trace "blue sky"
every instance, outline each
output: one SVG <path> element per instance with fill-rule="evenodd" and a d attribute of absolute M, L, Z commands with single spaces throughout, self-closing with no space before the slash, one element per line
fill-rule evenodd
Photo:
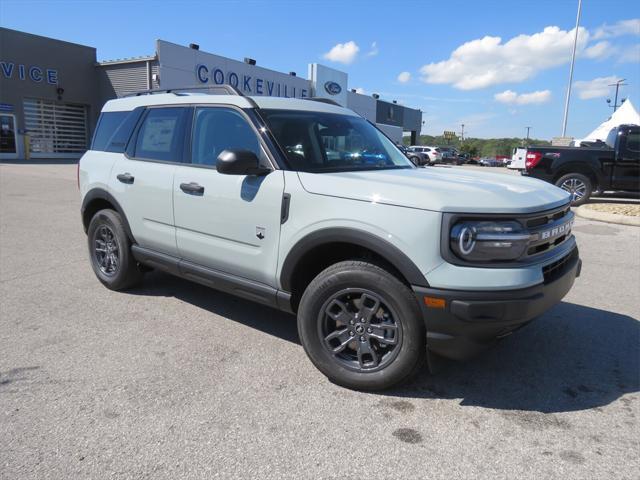
<path fill-rule="evenodd" d="M 100 60 L 152 54 L 155 40 L 159 38 L 181 44 L 198 43 L 204 51 L 239 59 L 249 55 L 267 68 L 306 75 L 308 62 L 320 62 L 348 72 L 350 86 L 424 110 L 424 133 L 438 134 L 445 130 L 459 130 L 462 122 L 469 136 L 485 137 L 524 136 L 525 126 L 531 126 L 531 135 L 540 139 L 560 135 L 577 0 L 386 1 L 202 1 L 59 1 L 1 0 L 0 5 L 0 26 L 94 46 Z M 618 78 L 628 79 L 622 93 L 640 107 L 640 6 L 633 0 L 583 0 L 579 55 L 575 67 L 573 91 L 567 133 L 578 138 L 584 136 L 612 113 L 604 99 L 613 92 L 605 85 Z"/>

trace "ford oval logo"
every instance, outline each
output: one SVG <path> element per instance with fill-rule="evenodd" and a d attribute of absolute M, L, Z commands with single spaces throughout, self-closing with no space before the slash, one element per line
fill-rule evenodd
<path fill-rule="evenodd" d="M 340 94 L 342 90 L 341 86 L 337 83 L 332 81 L 327 81 L 324 85 L 325 91 L 331 95 L 336 95 Z"/>

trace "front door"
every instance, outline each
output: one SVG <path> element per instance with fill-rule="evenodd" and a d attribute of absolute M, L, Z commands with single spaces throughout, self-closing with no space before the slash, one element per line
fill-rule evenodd
<path fill-rule="evenodd" d="M 640 128 L 630 128 L 627 132 L 626 138 L 621 139 L 621 143 L 619 146 L 613 169 L 612 185 L 613 189 L 627 190 L 637 191 L 640 187 Z"/>
<path fill-rule="evenodd" d="M 16 128 L 15 127 L 16 124 L 14 115 L 10 114 L 0 114 L 0 159 L 15 159 L 18 157 Z"/>
<path fill-rule="evenodd" d="M 174 207 L 177 243 L 180 257 L 196 264 L 276 287 L 277 254 L 279 242 L 281 206 L 284 189 L 284 175 L 280 169 L 263 176 L 228 175 L 218 173 L 215 166 L 217 157 L 224 149 L 241 149 L 254 151 L 262 161 L 269 163 L 256 131 L 242 111 L 226 107 L 202 107 L 195 110 L 192 132 L 191 164 L 177 166 L 173 183 Z"/>

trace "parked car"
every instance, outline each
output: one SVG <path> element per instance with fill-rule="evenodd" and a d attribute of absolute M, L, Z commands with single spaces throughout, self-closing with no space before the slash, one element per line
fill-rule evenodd
<path fill-rule="evenodd" d="M 596 147 L 528 147 L 524 175 L 544 180 L 557 186 L 570 193 L 573 205 L 581 205 L 588 201 L 592 192 L 610 190 L 636 192 L 640 191 L 640 125 L 621 125 L 611 131 L 606 142 L 609 148 L 603 148 L 600 144 Z"/>
<path fill-rule="evenodd" d="M 413 152 L 422 154 L 425 159 L 425 164 L 433 165 L 442 162 L 442 155 L 438 147 L 424 146 L 410 146 L 409 150 Z"/>
<path fill-rule="evenodd" d="M 411 150 L 403 145 L 396 144 L 397 148 L 404 153 L 406 157 L 410 159 L 416 166 L 421 166 L 429 163 L 428 155 L 420 153 L 411 151 Z"/>
<path fill-rule="evenodd" d="M 448 146 L 444 147 L 440 146 L 438 149 L 442 156 L 442 164 L 462 165 L 465 161 L 459 154 L 457 150 L 453 147 Z"/>
<path fill-rule="evenodd" d="M 488 167 L 498 167 L 503 165 L 503 163 L 495 158 L 496 157 L 484 157 L 479 160 L 478 164 L 481 166 Z"/>
<path fill-rule="evenodd" d="M 511 162 L 506 166 L 510 169 L 517 170 L 525 170 L 525 164 L 527 149 L 526 147 L 518 147 L 513 149 L 513 152 Z"/>
<path fill-rule="evenodd" d="M 448 169 L 417 169 L 381 131 L 353 111 L 322 100 L 244 96 L 231 86 L 216 86 L 217 95 L 181 93 L 179 89 L 111 100 L 103 106 L 92 144 L 77 166 L 82 220 L 87 237 L 90 264 L 98 280 L 111 290 L 124 290 L 139 284 L 148 269 L 157 269 L 296 315 L 300 342 L 314 365 L 333 382 L 352 388 L 370 390 L 386 388 L 403 381 L 420 369 L 428 353 L 463 360 L 531 321 L 565 297 L 580 272 L 581 262 L 571 228 L 574 216 L 569 207 L 569 194 L 551 185 L 525 178 Z M 109 307 L 107 295 L 94 313 Z M 268 310 L 258 322 L 270 322 Z M 253 348 L 249 340 L 235 348 Z"/>
<path fill-rule="evenodd" d="M 511 161 L 511 157 L 510 157 L 503 155 L 496 155 L 496 159 L 499 163 L 498 167 L 499 166 L 508 166 Z"/>

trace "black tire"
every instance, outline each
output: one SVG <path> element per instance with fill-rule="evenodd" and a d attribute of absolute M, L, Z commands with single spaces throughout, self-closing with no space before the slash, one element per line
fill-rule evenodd
<path fill-rule="evenodd" d="M 410 159 L 414 165 L 419 166 L 422 164 L 420 157 L 416 156 L 411 156 Z"/>
<path fill-rule="evenodd" d="M 143 274 L 131 252 L 131 242 L 124 228 L 122 220 L 118 213 L 109 209 L 104 209 L 97 212 L 93 217 L 89 225 L 87 237 L 91 265 L 96 276 L 103 285 L 112 290 L 124 290 L 137 284 L 142 280 Z"/>
<path fill-rule="evenodd" d="M 362 261 L 344 261 L 326 268 L 309 284 L 302 297 L 298 311 L 298 330 L 302 345 L 314 365 L 333 382 L 345 387 L 365 391 L 386 389 L 405 381 L 420 369 L 426 356 L 426 331 L 417 300 L 410 289 L 393 275 L 378 266 Z M 349 301 L 355 302 L 350 306 L 361 308 L 357 313 L 351 313 L 344 322 L 339 320 L 347 310 L 342 308 Z M 327 338 L 340 332 L 342 336 L 333 338 L 342 350 L 334 355 L 330 350 L 333 346 Z M 365 306 L 371 320 L 367 321 L 362 313 Z M 333 324 L 333 331 L 327 335 L 326 324 Z M 374 353 L 361 353 L 361 349 L 374 350 Z M 335 305 L 339 305 L 336 312 L 328 313 Z M 389 341 L 395 341 L 396 345 L 388 345 Z"/>
<path fill-rule="evenodd" d="M 571 206 L 580 206 L 587 202 L 590 198 L 593 191 L 593 186 L 591 180 L 585 175 L 577 173 L 570 173 L 559 178 L 554 184 L 571 194 Z"/>

